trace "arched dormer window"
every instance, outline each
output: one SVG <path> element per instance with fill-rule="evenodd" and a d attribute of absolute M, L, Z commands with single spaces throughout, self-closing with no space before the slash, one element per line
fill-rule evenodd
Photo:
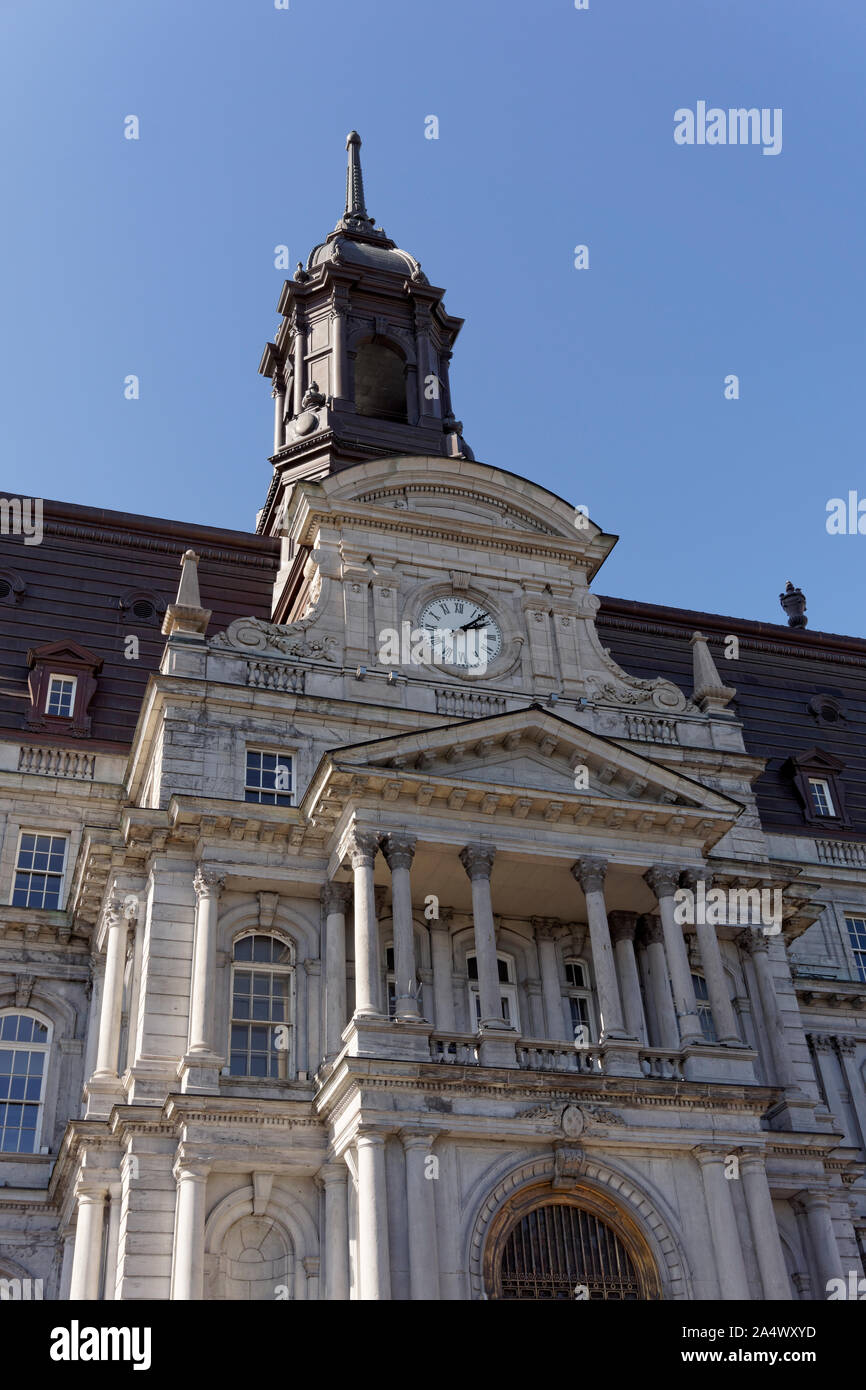
<path fill-rule="evenodd" d="M 46 1022 L 29 1011 L 8 1010 L 0 1012 L 0 1153 L 39 1153 L 42 1124 L 42 1110 L 51 1030 Z"/>
<path fill-rule="evenodd" d="M 516 1030 L 520 1032 L 518 1001 L 514 962 L 512 957 L 501 953 L 496 955 L 499 976 L 502 1019 Z M 469 984 L 470 1022 L 472 1028 L 479 1028 L 481 1020 L 481 1007 L 476 954 L 472 953 L 467 956 L 467 973 Z"/>
<path fill-rule="evenodd" d="M 294 1074 L 294 954 L 290 945 L 280 937 L 271 934 L 249 933 L 238 938 L 234 945 L 232 961 L 230 1038 L 230 1072 L 231 1076 L 283 1080 Z"/>
<path fill-rule="evenodd" d="M 404 362 L 399 353 L 387 344 L 376 342 L 363 344 L 358 348 L 355 360 L 355 407 L 359 415 L 407 423 L 407 392 Z"/>

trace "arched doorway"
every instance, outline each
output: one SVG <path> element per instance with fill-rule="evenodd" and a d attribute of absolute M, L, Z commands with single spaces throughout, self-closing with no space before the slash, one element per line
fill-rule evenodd
<path fill-rule="evenodd" d="M 547 1183 L 522 1191 L 504 1205 L 490 1231 L 485 1258 L 485 1282 L 489 1299 L 508 1301 L 640 1301 L 661 1298 L 658 1276 L 647 1242 L 632 1219 L 604 1194 L 586 1187 L 558 1193 Z"/>

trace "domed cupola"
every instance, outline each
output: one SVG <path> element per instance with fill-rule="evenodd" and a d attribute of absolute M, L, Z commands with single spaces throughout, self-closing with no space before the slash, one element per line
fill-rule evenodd
<path fill-rule="evenodd" d="M 277 310 L 283 317 L 274 341 L 267 344 L 258 371 L 272 379 L 275 408 L 274 478 L 258 529 L 269 532 L 286 488 L 302 477 L 319 477 L 369 459 L 390 455 L 435 455 L 473 458 L 451 407 L 448 366 L 462 320 L 450 316 L 443 307 L 444 289 L 432 286 L 415 258 L 395 244 L 367 213 L 360 157 L 361 139 L 354 131 L 347 139 L 348 156 L 346 209 L 334 230 L 284 284 Z"/>

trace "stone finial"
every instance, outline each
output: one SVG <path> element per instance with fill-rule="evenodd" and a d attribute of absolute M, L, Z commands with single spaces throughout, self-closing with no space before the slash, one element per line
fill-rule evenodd
<path fill-rule="evenodd" d="M 797 628 L 805 628 L 809 622 L 806 616 L 806 598 L 802 590 L 794 586 L 792 582 L 788 580 L 784 591 L 779 597 L 780 603 L 788 618 L 788 625 Z"/>
<path fill-rule="evenodd" d="M 162 627 L 163 634 L 169 637 L 203 640 L 211 615 L 211 610 L 204 610 L 201 604 L 197 566 L 199 558 L 192 549 L 187 549 L 182 558 L 182 571 L 176 601 L 168 605 Z"/>
<path fill-rule="evenodd" d="M 706 636 L 697 630 L 690 638 L 693 658 L 693 681 L 694 689 L 693 698 L 703 712 L 718 712 L 724 709 L 735 695 L 736 690 L 723 684 L 708 646 Z"/>

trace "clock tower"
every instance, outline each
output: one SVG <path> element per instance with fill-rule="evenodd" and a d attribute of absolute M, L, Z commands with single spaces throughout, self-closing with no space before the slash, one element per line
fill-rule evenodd
<path fill-rule="evenodd" d="M 257 529 L 264 534 L 276 534 L 286 493 L 298 479 L 319 478 L 365 461 L 394 454 L 473 458 L 452 409 L 448 364 L 463 321 L 446 313 L 443 289 L 433 286 L 416 258 L 396 245 L 367 212 L 360 155 L 361 138 L 354 130 L 347 138 L 348 163 L 345 211 L 334 229 L 284 284 L 277 308 L 282 320 L 273 341 L 266 343 L 258 371 L 271 380 L 274 409 L 273 481 Z"/>

